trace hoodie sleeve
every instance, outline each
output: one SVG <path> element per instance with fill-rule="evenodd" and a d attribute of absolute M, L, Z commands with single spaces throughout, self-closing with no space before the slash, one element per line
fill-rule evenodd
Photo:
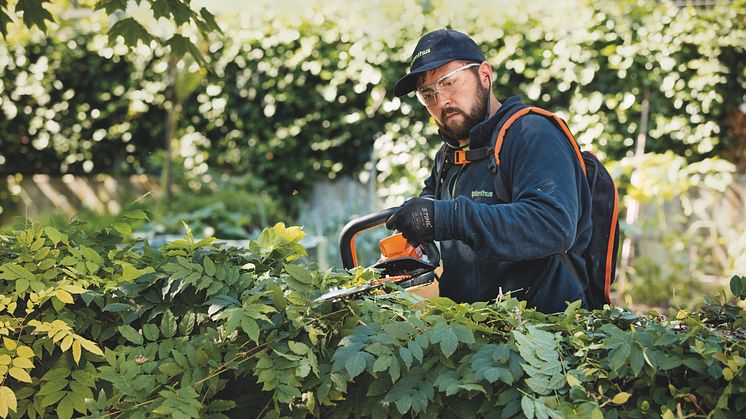
<path fill-rule="evenodd" d="M 470 246 L 480 257 L 503 261 L 516 261 L 543 258 L 566 251 L 574 244 L 579 216 L 579 181 L 584 174 L 570 143 L 550 121 L 539 115 L 528 115 L 523 117 L 508 131 L 501 154 L 500 169 L 512 193 L 512 202 L 505 204 L 488 204 L 476 203 L 462 196 L 452 200 L 440 200 L 435 202 L 435 240 L 460 240 Z"/>
<path fill-rule="evenodd" d="M 435 182 L 437 181 L 438 173 L 438 162 L 442 157 L 443 150 L 441 147 L 436 154 L 433 166 L 431 172 L 429 176 L 425 181 L 424 187 L 420 193 L 419 197 L 426 197 L 435 199 Z M 440 169 L 443 170 L 443 168 Z"/>

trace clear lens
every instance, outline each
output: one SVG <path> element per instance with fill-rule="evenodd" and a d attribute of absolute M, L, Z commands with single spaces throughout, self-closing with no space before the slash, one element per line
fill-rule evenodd
<path fill-rule="evenodd" d="M 460 82 L 463 75 L 462 70 L 481 65 L 477 63 L 471 63 L 456 69 L 443 76 L 434 82 L 420 88 L 415 91 L 415 93 L 419 101 L 425 106 L 431 106 L 437 103 L 437 96 L 440 92 L 450 96 L 458 91 L 462 84 Z"/>
<path fill-rule="evenodd" d="M 437 102 L 437 91 L 433 89 L 430 89 L 424 92 L 420 91 L 416 91 L 416 95 L 421 104 L 426 105 L 424 106 L 429 106 Z"/>

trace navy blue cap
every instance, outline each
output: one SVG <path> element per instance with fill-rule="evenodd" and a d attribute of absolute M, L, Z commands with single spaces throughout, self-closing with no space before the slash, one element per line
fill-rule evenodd
<path fill-rule="evenodd" d="M 453 60 L 466 60 L 482 62 L 486 60 L 476 43 L 467 35 L 451 29 L 440 29 L 424 35 L 417 44 L 412 55 L 410 67 L 410 72 L 400 79 L 394 87 L 394 93 L 398 98 L 416 90 L 417 75 L 435 69 Z"/>

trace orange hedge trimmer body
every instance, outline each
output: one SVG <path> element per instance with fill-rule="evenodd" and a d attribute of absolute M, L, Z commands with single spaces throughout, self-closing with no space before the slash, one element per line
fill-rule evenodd
<path fill-rule="evenodd" d="M 349 297 L 381 287 L 385 282 L 389 281 L 402 287 L 407 288 L 428 284 L 437 279 L 435 271 L 439 263 L 440 256 L 437 248 L 433 242 L 420 246 L 414 247 L 405 240 L 401 234 L 395 234 L 380 241 L 381 257 L 377 263 L 371 267 L 381 271 L 381 278 L 355 287 L 331 290 L 318 298 L 314 302 L 333 300 Z M 339 243 L 343 267 L 348 270 L 359 266 L 355 246 L 355 237 L 362 232 L 384 224 L 387 219 L 399 208 L 391 208 L 386 210 L 360 217 L 347 223 L 340 234 Z"/>

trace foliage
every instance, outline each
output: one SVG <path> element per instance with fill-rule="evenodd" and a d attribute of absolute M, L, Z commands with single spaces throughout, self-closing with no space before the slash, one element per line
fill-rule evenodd
<path fill-rule="evenodd" d="M 0 416 L 119 416 L 225 417 L 229 415 L 279 417 L 392 417 L 413 416 L 436 417 L 625 417 L 699 415 L 740 418 L 746 409 L 746 353 L 744 329 L 746 314 L 733 297 L 717 296 L 697 312 L 678 311 L 670 320 L 656 313 L 641 315 L 615 307 L 590 313 L 571 303 L 563 314 L 541 315 L 513 298 L 470 305 L 456 304 L 442 297 L 423 302 L 398 290 L 355 300 L 313 305 L 309 301 L 329 287 L 356 280 L 372 279 L 376 273 L 363 270 L 353 275 L 332 271 L 321 272 L 303 264 L 302 230 L 278 224 L 265 230 L 245 249 L 219 247 L 211 238 L 196 241 L 191 234 L 158 250 L 135 243 L 121 243 L 118 229 L 110 227 L 90 236 L 79 229 L 60 229 L 31 223 L 0 241 L 0 381 Z M 730 290 L 741 300 L 746 299 L 746 277 L 733 276 Z"/>
<path fill-rule="evenodd" d="M 124 45 L 133 48 L 141 44 L 149 44 L 159 38 L 146 29 L 147 24 L 141 16 L 139 20 L 132 16 L 127 16 L 128 0 L 97 0 L 93 2 L 73 2 L 75 8 L 85 8 L 91 11 L 103 11 L 105 15 L 112 18 L 113 22 L 108 30 L 109 44 L 115 43 L 121 38 Z M 55 25 L 60 17 L 55 18 L 53 14 L 60 14 L 59 6 L 54 8 L 51 0 L 20 0 L 15 3 L 4 1 L 0 2 L 0 33 L 6 41 L 9 36 L 8 26 L 16 30 L 21 27 L 20 20 L 27 29 L 36 27 L 46 34 L 52 29 L 47 27 L 47 21 Z M 203 36 L 221 31 L 212 13 L 204 7 L 198 12 L 192 9 L 189 0 L 138 0 L 137 6 L 148 5 L 150 20 L 158 20 L 162 18 L 174 24 L 177 31 L 183 27 L 198 29 Z M 159 40 L 163 45 L 168 47 L 173 55 L 180 58 L 187 54 L 206 65 L 202 54 L 192 40 L 180 33 L 171 33 L 169 38 Z"/>

